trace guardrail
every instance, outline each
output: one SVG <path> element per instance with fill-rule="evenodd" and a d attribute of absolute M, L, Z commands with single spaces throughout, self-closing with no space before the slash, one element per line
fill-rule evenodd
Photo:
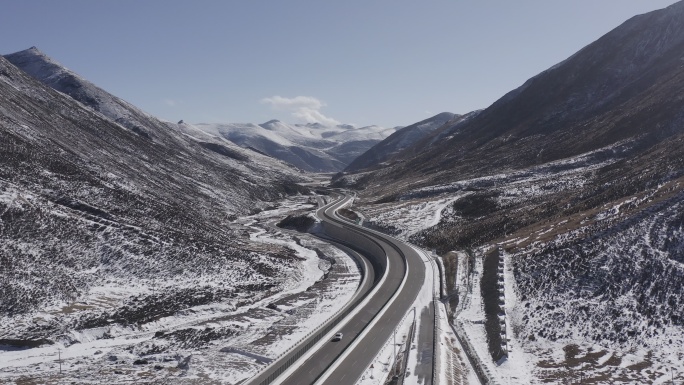
<path fill-rule="evenodd" d="M 438 307 L 440 302 L 436 299 L 433 299 L 434 324 L 433 345 L 433 360 L 432 381 L 433 385 L 437 385 L 440 383 L 439 378 L 439 374 L 441 371 L 441 361 L 439 351 L 440 351 L 439 346 L 440 332 L 441 330 L 439 324 L 439 311 Z"/>
<path fill-rule="evenodd" d="M 454 324 L 447 321 L 463 348 L 466 356 L 482 384 L 499 385 L 489 369 L 481 360 L 465 331 L 461 325 L 461 321 L 457 319 L 454 315 Z M 435 337 L 433 340 L 433 384 L 438 384 L 439 380 L 438 354 L 439 342 L 437 336 L 440 330 L 439 314 L 437 310 L 438 304 L 442 302 L 437 299 L 437 296 L 433 296 L 433 302 L 435 317 L 434 321 Z M 431 262 L 436 264 L 439 271 L 439 280 L 440 286 L 439 295 L 440 299 L 446 297 L 446 280 L 444 268 L 441 260 L 427 256 Z M 461 308 L 470 300 L 466 294 L 467 301 L 459 301 L 459 308 Z M 472 282 L 468 282 L 466 292 L 472 292 Z M 382 234 L 388 237 L 397 240 L 397 238 L 387 234 Z M 387 344 L 386 343 L 376 357 L 380 354 Z M 420 251 L 428 255 L 427 251 L 421 249 Z M 404 322 L 405 316 L 401 323 Z"/>
<path fill-rule="evenodd" d="M 438 372 L 439 374 L 439 338 L 439 313 L 436 304 L 440 303 L 433 283 L 432 291 L 433 303 L 433 311 L 434 315 L 433 324 L 434 331 L 433 336 L 433 344 L 432 348 L 433 352 L 432 379 L 432 384 L 438 384 L 439 380 Z M 433 270 L 433 278 L 435 273 L 435 266 L 437 266 L 439 280 L 438 280 L 440 289 L 436 291 L 442 292 L 442 274 L 439 268 L 438 262 L 426 251 L 411 245 L 411 246 L 416 252 L 424 254 L 430 265 Z M 405 263 L 407 264 L 406 257 L 400 249 L 395 245 L 390 242 L 390 246 L 394 248 L 403 258 Z M 391 235 L 380 233 L 382 236 L 385 236 L 399 242 L 404 242 Z M 377 358 L 382 352 L 389 342 L 389 339 L 376 355 L 374 362 Z M 397 326 L 397 328 L 402 325 L 408 315 L 408 311 Z M 365 232 L 375 233 L 379 233 L 376 231 L 366 229 Z M 370 362 L 365 371 L 367 371 L 371 364 Z M 413 299 L 417 298 L 418 292 Z M 341 218 L 342 220 L 346 220 L 345 218 Z"/>
<path fill-rule="evenodd" d="M 467 335 L 460 324 L 460 321 L 454 317 L 455 325 L 447 321 L 460 343 L 478 378 L 482 384 L 486 384 L 498 385 L 498 383 L 493 377 L 490 371 L 480 358 Z M 435 333 L 435 337 L 433 340 L 433 384 L 438 384 L 439 380 L 438 352 L 439 342 L 437 337 L 439 330 L 439 320 L 436 305 L 434 308 L 435 317 L 434 321 Z M 446 296 L 446 278 L 444 268 L 441 260 L 432 257 L 427 251 L 420 249 L 428 258 L 431 262 L 436 264 L 439 271 L 440 297 L 443 298 Z M 433 295 L 433 306 L 442 302 L 436 299 L 437 297 Z M 472 292 L 472 282 L 468 282 L 467 292 Z M 397 240 L 397 238 L 387 234 L 382 234 L 388 237 Z M 464 303 L 459 303 L 459 308 L 465 305 L 465 301 L 461 301 Z M 387 344 L 386 343 L 376 357 L 379 355 Z"/>

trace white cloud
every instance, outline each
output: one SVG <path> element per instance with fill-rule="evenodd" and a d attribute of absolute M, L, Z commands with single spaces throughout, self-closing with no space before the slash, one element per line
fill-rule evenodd
<path fill-rule="evenodd" d="M 274 97 L 265 98 L 261 100 L 262 103 L 271 104 L 274 108 L 283 109 L 305 107 L 303 108 L 319 109 L 326 105 L 321 101 L 313 97 L 303 96 L 299 96 L 292 98 L 287 98 L 279 96 L 272 96 Z"/>
<path fill-rule="evenodd" d="M 167 106 L 171 106 L 172 107 L 177 105 L 178 104 L 177 101 L 170 99 L 166 99 L 163 101 Z"/>
<path fill-rule="evenodd" d="M 325 103 L 313 97 L 305 96 L 297 96 L 293 98 L 287 98 L 279 96 L 273 96 L 261 100 L 261 103 L 268 104 L 274 109 L 284 111 L 290 111 L 292 116 L 307 123 L 318 123 L 329 126 L 332 126 L 340 124 L 340 122 L 321 113 L 320 109 L 325 106 Z"/>

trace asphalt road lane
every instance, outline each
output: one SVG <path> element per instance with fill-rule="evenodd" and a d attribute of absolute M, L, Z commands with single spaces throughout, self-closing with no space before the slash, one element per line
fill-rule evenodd
<path fill-rule="evenodd" d="M 385 343 L 392 335 L 396 326 L 411 307 L 425 280 L 425 263 L 415 250 L 404 243 L 383 235 L 350 224 L 335 217 L 334 210 L 343 204 L 346 199 L 325 209 L 319 210 L 320 217 L 324 220 L 346 227 L 355 227 L 355 231 L 361 232 L 376 241 L 383 249 L 387 255 L 390 267 L 388 276 L 372 299 L 346 324 L 337 331 L 344 333 L 343 341 L 329 342 L 320 349 L 310 358 L 301 364 L 283 383 L 290 385 L 312 384 L 353 342 L 393 295 L 402 283 L 408 265 L 410 275 L 397 298 L 388 309 L 371 328 L 361 343 L 357 344 L 330 374 L 324 384 L 352 384 L 360 377 Z"/>

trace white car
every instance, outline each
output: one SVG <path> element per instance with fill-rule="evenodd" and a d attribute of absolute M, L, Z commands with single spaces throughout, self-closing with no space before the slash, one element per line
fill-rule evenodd
<path fill-rule="evenodd" d="M 339 332 L 335 334 L 332 340 L 333 341 L 340 341 L 342 339 L 343 335 L 343 333 Z"/>

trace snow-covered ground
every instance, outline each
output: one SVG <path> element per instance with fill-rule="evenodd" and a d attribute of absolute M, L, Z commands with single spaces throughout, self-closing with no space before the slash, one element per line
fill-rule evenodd
<path fill-rule="evenodd" d="M 537 358 L 536 374 L 540 379 L 583 378 L 601 383 L 603 378 L 615 378 L 634 383 L 666 383 L 671 377 L 670 371 L 684 369 L 684 330 L 679 322 L 682 312 L 682 282 L 684 278 L 681 217 L 684 192 L 672 194 L 674 185 L 660 186 L 643 196 L 621 200 L 605 206 L 593 215 L 585 215 L 549 225 L 549 230 L 561 228 L 569 229 L 554 237 L 546 239 L 540 230 L 523 242 L 508 259 L 515 264 L 508 277 L 517 283 L 506 290 L 523 298 L 511 313 L 519 335 L 524 339 L 523 350 Z M 521 242 L 517 237 L 510 240 L 509 244 Z M 548 274 L 556 274 L 556 279 L 548 279 Z M 541 262 L 547 270 L 538 269 Z"/>
<path fill-rule="evenodd" d="M 488 238 L 502 245 L 503 256 L 499 297 L 505 311 L 498 316 L 505 322 L 503 337 L 507 345 L 507 356 L 498 362 L 492 361 L 485 326 L 486 317 L 481 289 L 484 255 L 498 247 L 497 243 L 485 242 L 479 247 L 468 248 L 474 263 L 472 271 L 465 262 L 469 257 L 465 252 L 459 253 L 455 286 L 449 289 L 457 293 L 454 327 L 462 331 L 485 370 L 485 375 L 500 384 L 560 383 L 566 381 L 598 383 L 666 383 L 676 370 L 675 379 L 684 375 L 684 329 L 681 325 L 684 281 L 684 234 L 682 230 L 682 178 L 669 181 L 637 194 L 616 199 L 596 208 L 547 219 L 534 223 L 534 215 L 544 214 L 555 196 L 568 200 L 567 208 L 572 208 L 571 197 L 593 196 L 596 175 L 619 158 L 605 157 L 606 153 L 619 156 L 631 144 L 622 143 L 593 153 L 524 170 L 417 189 L 400 196 L 396 202 L 378 204 L 360 203 L 355 209 L 365 215 L 365 224 L 416 242 L 447 239 L 451 235 L 469 234 L 448 231 L 471 228 L 488 231 L 502 222 L 485 222 L 498 210 L 512 208 L 506 215 L 525 217 L 525 226 L 491 233 Z M 470 214 L 461 202 L 474 202 L 479 210 Z M 485 198 L 468 200 L 472 195 Z"/>
<path fill-rule="evenodd" d="M 372 227 L 378 227 L 383 229 L 402 239 L 407 239 L 412 235 L 420 231 L 438 224 L 441 220 L 445 210 L 450 211 L 452 203 L 465 194 L 455 194 L 447 197 L 435 199 L 422 199 L 396 203 L 384 204 L 380 204 L 372 206 L 365 206 L 360 209 L 360 214 L 365 218 L 364 225 Z M 391 224 L 391 228 L 386 228 L 386 224 Z"/>
<path fill-rule="evenodd" d="M 461 280 L 471 280 L 471 282 L 459 282 L 459 287 L 467 287 L 471 289 L 464 294 L 463 306 L 457 311 L 455 324 L 463 330 L 465 338 L 471 343 L 475 350 L 476 358 L 484 367 L 490 379 L 500 384 L 529 384 L 533 382 L 529 366 L 532 361 L 529 357 L 523 354 L 521 349 L 517 349 L 517 342 L 513 336 L 509 336 L 510 343 L 508 358 L 497 363 L 492 360 L 488 350 L 487 337 L 485 329 L 485 317 L 483 301 L 480 289 L 480 281 L 483 268 L 482 258 L 476 258 L 472 276 L 459 275 Z M 513 307 L 513 300 L 509 300 L 507 291 L 506 307 L 508 315 L 509 307 Z M 507 281 L 506 286 L 513 285 Z"/>
<path fill-rule="evenodd" d="M 280 204 L 277 208 L 236 220 L 235 226 L 242 224 L 250 243 L 268 250 L 288 249 L 298 259 L 287 280 L 277 291 L 250 291 L 188 307 L 147 322 L 126 324 L 113 321 L 101 326 L 69 331 L 55 344 L 23 349 L 0 346 L 0 383 L 37 379 L 43 382 L 116 383 L 140 380 L 182 383 L 201 381 L 231 384 L 239 382 L 256 374 L 269 360 L 280 355 L 340 308 L 350 299 L 359 284 L 360 274 L 356 263 L 342 251 L 309 235 L 293 235 L 275 230 L 268 223 L 297 210 L 311 210 L 310 197 L 301 196 Z M 124 298 L 149 296 L 162 293 L 172 285 L 181 286 L 202 285 L 215 287 L 221 283 L 210 276 L 190 279 L 186 282 L 168 282 L 164 285 L 151 285 L 146 282 L 132 282 L 124 286 L 117 282 L 92 288 L 85 297 L 67 307 L 52 307 L 24 318 L 3 317 L 0 333 L 21 326 L 38 325 L 55 317 L 75 317 L 96 307 L 115 306 Z M 61 376 L 59 361 L 61 357 Z"/>

